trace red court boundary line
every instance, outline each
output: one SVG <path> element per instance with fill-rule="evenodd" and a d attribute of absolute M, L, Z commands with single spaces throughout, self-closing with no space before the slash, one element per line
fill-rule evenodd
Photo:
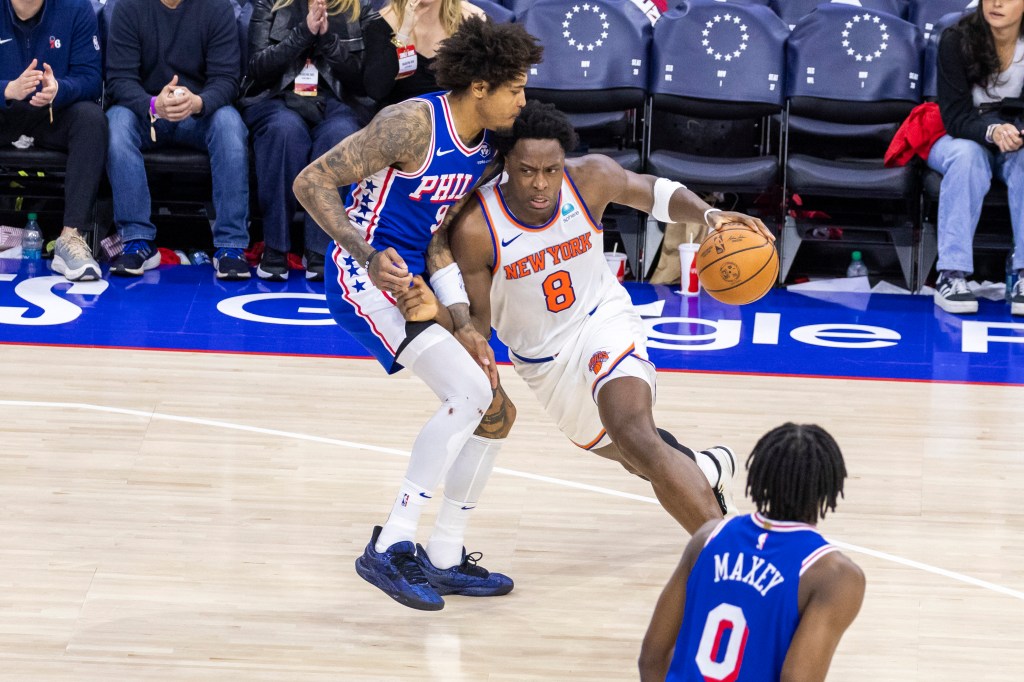
<path fill-rule="evenodd" d="M 939 379 L 891 378 L 816 374 L 802 374 L 775 372 L 749 372 L 739 371 L 665 368 L 658 368 L 658 372 L 673 373 L 686 373 L 716 375 L 846 380 L 935 384 L 1024 387 L 1024 382 L 997 382 Z M 308 353 L 297 353 L 170 348 L 62 343 L 38 343 L 7 341 L 0 340 L 0 346 L 10 346 L 77 348 L 148 351 L 153 352 L 198 353 L 236 355 L 251 355 L 277 357 L 313 357 L 318 358 L 363 360 L 377 362 L 373 357 L 363 356 Z M 497 362 L 497 364 L 511 366 L 511 362 Z"/>

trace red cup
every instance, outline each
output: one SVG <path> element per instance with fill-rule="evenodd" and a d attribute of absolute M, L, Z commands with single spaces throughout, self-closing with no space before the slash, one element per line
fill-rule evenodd
<path fill-rule="evenodd" d="M 613 252 L 605 252 L 604 255 L 608 264 L 609 268 L 612 273 L 620 283 L 624 281 L 627 255 L 625 253 Z"/>
<path fill-rule="evenodd" d="M 699 294 L 700 288 L 700 284 L 696 262 L 696 255 L 700 248 L 700 244 L 694 243 L 684 243 L 679 245 L 681 276 L 680 293 L 686 296 L 695 296 Z"/>

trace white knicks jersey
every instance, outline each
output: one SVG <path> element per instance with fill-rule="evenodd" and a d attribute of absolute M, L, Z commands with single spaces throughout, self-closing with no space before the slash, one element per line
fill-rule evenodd
<path fill-rule="evenodd" d="M 492 323 L 500 339 L 522 360 L 535 360 L 553 357 L 576 335 L 587 318 L 603 301 L 620 298 L 630 305 L 629 295 L 611 273 L 603 254 L 603 229 L 593 219 L 569 176 L 564 173 L 556 209 L 549 223 L 538 226 L 524 224 L 515 217 L 507 206 L 498 183 L 478 190 L 477 197 L 489 227 L 494 255 L 493 279 L 490 291 Z"/>

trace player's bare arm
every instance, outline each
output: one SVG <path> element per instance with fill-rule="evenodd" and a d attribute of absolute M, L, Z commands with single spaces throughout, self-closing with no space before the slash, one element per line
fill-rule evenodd
<path fill-rule="evenodd" d="M 366 242 L 364 234 L 349 223 L 338 189 L 368 177 L 389 166 L 405 170 L 417 168 L 429 152 L 431 140 L 431 115 L 427 105 L 415 102 L 404 102 L 384 108 L 366 127 L 350 136 L 301 171 L 292 186 L 296 197 L 310 216 L 339 244 L 361 263 L 370 262 L 369 274 L 372 281 L 381 288 L 390 291 L 397 291 L 409 285 L 409 276 L 397 252 L 384 254 L 385 258 L 373 256 L 376 251 Z"/>
<path fill-rule="evenodd" d="M 783 666 L 781 677 L 782 682 L 820 682 L 825 680 L 834 653 L 842 636 L 860 610 L 865 590 L 865 577 L 860 568 L 840 552 L 832 552 L 819 559 L 800 579 L 799 599 L 801 616 Z"/>
<path fill-rule="evenodd" d="M 450 226 L 452 253 L 462 273 L 467 295 L 470 302 L 469 310 L 472 323 L 476 330 L 487 339 L 491 334 L 490 290 L 492 281 L 493 247 L 487 226 L 478 202 L 475 198 L 472 205 Z"/>
<path fill-rule="evenodd" d="M 640 682 L 664 681 L 669 669 L 682 622 L 686 596 L 686 583 L 692 569 L 709 535 L 721 521 L 714 520 L 706 523 L 696 532 L 687 545 L 677 566 L 659 598 L 643 642 L 639 662 Z"/>
<path fill-rule="evenodd" d="M 449 234 L 453 235 L 452 243 L 457 246 L 454 253 L 462 273 L 470 305 L 458 304 L 446 308 L 440 304 L 433 292 L 420 277 L 414 278 L 409 289 L 396 294 L 396 300 L 404 318 L 409 321 L 421 321 L 432 320 L 444 327 L 455 336 L 488 375 L 493 389 L 498 387 L 498 376 L 492 350 L 487 341 L 490 337 L 490 307 L 489 303 L 491 247 L 487 230 L 478 206 L 471 206 L 449 225 Z M 476 224 L 475 228 L 463 227 L 463 222 Z M 484 266 L 476 265 L 478 258 L 485 261 Z M 467 276 L 467 267 L 472 268 L 472 276 Z M 436 232 L 431 242 L 439 238 Z"/>
<path fill-rule="evenodd" d="M 621 204 L 649 214 L 654 210 L 658 191 L 666 191 L 655 184 L 660 180 L 656 176 L 634 173 L 624 169 L 608 157 L 601 155 L 589 155 L 578 160 L 580 170 L 573 174 L 574 179 L 579 175 L 577 182 L 584 184 L 580 188 L 593 213 L 596 205 L 602 214 L 608 203 Z M 692 191 L 680 185 L 671 194 L 667 204 L 668 212 L 673 222 L 707 223 L 712 229 L 719 229 L 729 223 L 741 223 L 761 233 L 772 242 L 776 239 L 760 219 L 738 212 L 716 210 Z M 595 219 L 601 219 L 595 211 Z"/>
<path fill-rule="evenodd" d="M 470 191 L 451 207 L 445 215 L 444 219 L 428 245 L 426 261 L 429 273 L 432 274 L 455 262 L 450 245 L 450 227 L 466 206 L 476 202 L 474 197 L 476 189 L 485 185 L 500 173 L 503 167 L 502 159 L 494 158 L 488 165 L 481 176 Z"/>
<path fill-rule="evenodd" d="M 499 174 L 503 166 L 502 161 L 495 157 L 490 163 L 471 191 L 450 208 L 440 226 L 433 236 L 428 246 L 426 261 L 429 273 L 432 274 L 455 262 L 450 243 L 450 227 L 470 202 L 475 203 L 474 195 L 477 188 L 486 184 Z M 450 320 L 451 326 L 447 328 L 454 333 L 461 330 L 465 336 L 465 330 L 473 324 L 469 307 L 462 302 L 449 307 Z M 489 338 L 489 327 L 487 332 L 482 332 L 485 338 Z"/>

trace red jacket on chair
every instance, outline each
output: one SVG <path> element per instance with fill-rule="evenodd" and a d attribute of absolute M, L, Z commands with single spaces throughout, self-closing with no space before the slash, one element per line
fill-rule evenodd
<path fill-rule="evenodd" d="M 932 145 L 946 133 L 937 102 L 929 102 L 917 106 L 911 111 L 896 133 L 884 157 L 884 166 L 891 167 L 907 165 L 916 154 L 926 161 Z"/>

